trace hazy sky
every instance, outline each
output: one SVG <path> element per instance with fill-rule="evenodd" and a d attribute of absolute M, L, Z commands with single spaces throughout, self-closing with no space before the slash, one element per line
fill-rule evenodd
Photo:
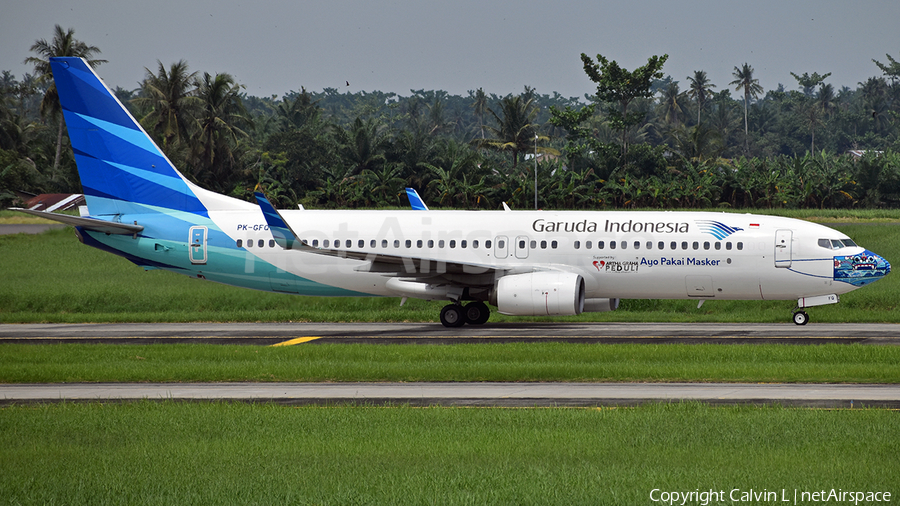
<path fill-rule="evenodd" d="M 314 92 L 330 86 L 342 91 L 391 91 L 407 96 L 411 89 L 442 90 L 461 95 L 478 88 L 500 95 L 521 92 L 526 84 L 541 93 L 580 97 L 595 90 L 581 67 L 580 54 L 602 54 L 630 70 L 646 63 L 648 56 L 669 54 L 663 71 L 685 87 L 694 70 L 705 70 L 718 91 L 729 87 L 734 67 L 748 62 L 766 91 L 782 83 L 789 89 L 798 88 L 790 73 L 833 72 L 827 81 L 839 89 L 882 74 L 871 59 L 887 62 L 886 53 L 900 60 L 900 0 L 756 0 L 751 2 L 726 0 L 687 0 L 459 1 L 447 2 L 336 0 L 323 1 L 273 0 L 108 1 L 104 0 L 0 0 L 0 70 L 10 70 L 19 78 L 33 68 L 22 63 L 36 39 L 52 37 L 54 24 L 75 29 L 76 39 L 99 47 L 108 61 L 97 70 L 111 87 L 137 88 L 147 68 L 156 71 L 158 59 L 167 65 L 184 58 L 192 71 L 229 72 L 254 96 L 280 95 L 303 86 Z"/>

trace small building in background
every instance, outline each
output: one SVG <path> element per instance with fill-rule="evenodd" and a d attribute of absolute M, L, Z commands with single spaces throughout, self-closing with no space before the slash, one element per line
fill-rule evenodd
<path fill-rule="evenodd" d="M 27 209 L 48 212 L 57 212 L 62 211 L 75 210 L 80 206 L 84 206 L 86 203 L 83 194 L 42 194 L 36 195 L 21 191 L 16 193 L 24 203 L 24 208 Z"/>

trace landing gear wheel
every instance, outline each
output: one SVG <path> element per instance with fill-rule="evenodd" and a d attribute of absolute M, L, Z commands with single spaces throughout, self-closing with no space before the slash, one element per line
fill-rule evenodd
<path fill-rule="evenodd" d="M 793 322 L 798 325 L 804 325 L 808 323 L 809 317 L 807 313 L 803 311 L 798 311 L 793 313 Z"/>
<path fill-rule="evenodd" d="M 445 327 L 460 327 L 464 325 L 466 321 L 463 307 L 457 304 L 450 304 L 441 309 L 440 320 Z"/>
<path fill-rule="evenodd" d="M 465 306 L 464 311 L 466 323 L 477 325 L 483 325 L 489 318 L 490 314 L 490 310 L 484 302 L 477 301 L 469 303 Z"/>

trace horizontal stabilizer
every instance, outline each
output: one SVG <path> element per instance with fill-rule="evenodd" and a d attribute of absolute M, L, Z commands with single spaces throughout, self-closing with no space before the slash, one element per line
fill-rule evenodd
<path fill-rule="evenodd" d="M 82 228 L 88 230 L 111 234 L 132 235 L 143 231 L 144 227 L 139 225 L 122 223 L 103 220 L 95 218 L 74 216 L 62 214 L 18 208 L 9 208 L 12 210 L 21 212 L 51 220 Z"/>

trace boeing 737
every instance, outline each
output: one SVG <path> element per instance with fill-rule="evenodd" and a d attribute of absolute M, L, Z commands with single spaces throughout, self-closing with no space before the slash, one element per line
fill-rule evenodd
<path fill-rule="evenodd" d="M 278 210 L 259 192 L 255 204 L 208 191 L 190 182 L 176 168 L 87 63 L 79 58 L 62 57 L 49 59 L 87 203 L 82 217 L 24 211 L 73 225 L 82 243 L 122 256 L 145 269 L 164 269 L 197 278 L 260 290 L 312 296 L 383 296 L 447 301 L 439 320 L 447 327 L 486 323 L 492 304 L 503 315 L 566 315 L 615 310 L 622 298 L 714 300 L 797 300 L 792 321 L 801 325 L 809 321 L 805 308 L 839 302 L 839 296 L 882 278 L 890 272 L 889 262 L 834 229 L 800 220 L 761 215 L 700 212 L 606 211 L 483 211 L 428 210 L 420 199 L 412 202 L 414 210 L 354 211 Z"/>

